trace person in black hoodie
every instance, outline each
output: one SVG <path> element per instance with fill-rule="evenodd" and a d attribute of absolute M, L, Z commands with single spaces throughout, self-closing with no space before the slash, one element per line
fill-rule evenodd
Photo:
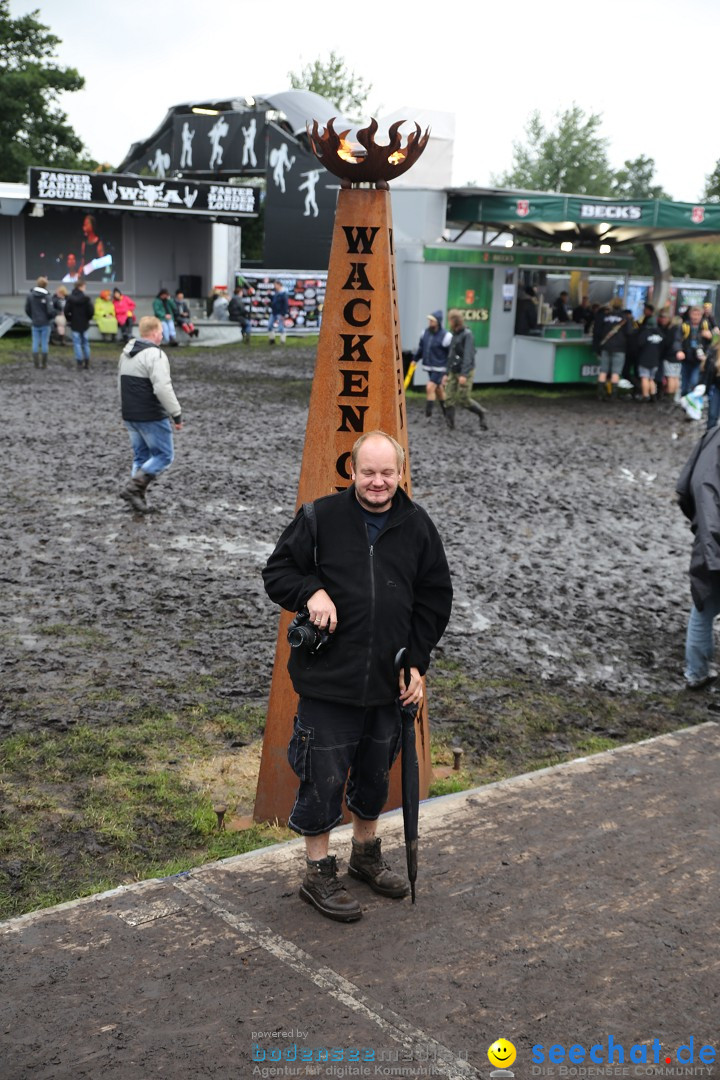
<path fill-rule="evenodd" d="M 645 316 L 643 323 L 634 334 L 635 353 L 638 376 L 640 380 L 641 402 L 648 403 L 654 401 L 657 393 L 657 373 L 662 363 L 670 353 L 671 341 L 663 326 L 658 325 L 653 315 Z"/>
<path fill-rule="evenodd" d="M 601 309 L 596 316 L 593 334 L 593 349 L 599 357 L 598 396 L 601 400 L 607 400 L 606 385 L 609 376 L 611 396 L 615 396 L 625 361 L 629 321 L 622 308 L 622 300 L 618 297 L 613 297 L 608 308 Z"/>
<path fill-rule="evenodd" d="M 48 290 L 48 279 L 42 276 L 37 279 L 36 284 L 27 296 L 25 304 L 25 312 L 31 320 L 32 346 L 33 363 L 35 367 L 47 367 L 49 341 L 51 328 L 57 311 L 54 301 Z"/>
<path fill-rule="evenodd" d="M 432 651 L 448 623 L 453 589 L 442 542 L 430 517 L 400 488 L 405 456 L 399 444 L 383 431 L 362 434 L 352 449 L 352 484 L 349 489 L 305 505 L 284 531 L 262 574 L 268 596 L 288 611 L 307 612 L 307 625 L 326 637 L 327 645 L 314 655 L 304 644 L 290 650 L 288 669 L 300 701 L 287 757 L 301 783 L 288 825 L 306 838 L 307 867 L 299 895 L 325 916 L 345 923 L 361 918 L 361 907 L 338 880 L 335 856 L 328 854 L 330 831 L 341 821 L 343 789 L 354 827 L 349 872 L 383 896 L 399 898 L 408 894 L 407 882 L 389 868 L 382 855 L 376 832 L 377 819 L 387 799 L 390 768 L 399 749 L 401 722 L 399 705 L 419 704 L 423 694 L 422 680 Z M 401 648 L 406 648 L 412 677 L 407 688 L 394 670 L 394 659 Z"/>
<path fill-rule="evenodd" d="M 65 315 L 72 333 L 74 352 L 78 370 L 89 369 L 90 351 L 88 336 L 88 329 L 94 313 L 94 305 L 85 292 L 85 282 L 81 279 L 77 283 L 71 294 L 66 300 L 65 309 Z"/>

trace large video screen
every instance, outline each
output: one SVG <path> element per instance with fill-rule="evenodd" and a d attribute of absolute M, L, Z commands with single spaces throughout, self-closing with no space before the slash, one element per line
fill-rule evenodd
<path fill-rule="evenodd" d="M 25 248 L 26 278 L 32 280 L 44 275 L 52 283 L 62 282 L 67 285 L 76 282 L 81 273 L 90 282 L 112 282 L 123 279 L 122 219 L 118 216 L 97 211 L 71 210 L 65 212 L 46 210 L 44 217 L 25 217 Z"/>

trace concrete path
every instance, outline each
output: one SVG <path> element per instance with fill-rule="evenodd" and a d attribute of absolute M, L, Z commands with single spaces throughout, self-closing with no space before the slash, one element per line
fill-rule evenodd
<path fill-rule="evenodd" d="M 0 1075 L 3 1080 L 93 1078 L 305 1076 L 490 1077 L 487 1047 L 500 1037 L 516 1046 L 515 1078 L 674 1075 L 713 1076 L 708 1045 L 720 1051 L 718 941 L 720 822 L 718 787 L 720 727 L 709 724 L 422 805 L 418 902 L 382 900 L 357 881 L 348 885 L 364 906 L 364 918 L 352 926 L 330 923 L 296 897 L 303 847 L 295 840 L 168 879 L 141 883 L 0 924 Z M 404 860 L 401 817 L 394 812 L 381 823 L 385 849 L 398 867 Z M 333 848 L 347 864 L 349 832 L 340 828 Z"/>

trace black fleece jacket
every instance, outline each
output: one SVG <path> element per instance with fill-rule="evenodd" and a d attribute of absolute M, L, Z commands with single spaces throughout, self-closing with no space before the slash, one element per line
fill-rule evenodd
<path fill-rule="evenodd" d="M 432 651 L 448 623 L 452 600 L 452 588 L 449 570 L 440 536 L 427 513 L 398 488 L 385 526 L 370 547 L 364 519 L 352 486 L 344 492 L 314 501 L 317 528 L 317 568 L 314 563 L 312 534 L 302 508 L 280 538 L 262 574 L 268 596 L 288 611 L 299 611 L 314 592 L 323 587 L 337 608 L 338 624 L 331 646 L 314 658 L 302 647 L 290 650 L 288 669 L 296 692 L 303 696 L 362 706 L 386 704 L 398 696 L 398 679 L 392 667 L 397 650 L 407 646 L 410 664 L 425 674 Z"/>

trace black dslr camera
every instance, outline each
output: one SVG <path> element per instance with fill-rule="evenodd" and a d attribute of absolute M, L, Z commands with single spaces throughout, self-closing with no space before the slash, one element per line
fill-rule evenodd
<path fill-rule="evenodd" d="M 327 649 L 332 641 L 333 635 L 328 630 L 316 627 L 308 621 L 310 617 L 307 609 L 303 609 L 295 615 L 288 628 L 287 639 L 292 648 L 298 648 L 304 645 L 311 655 L 317 655 Z"/>

